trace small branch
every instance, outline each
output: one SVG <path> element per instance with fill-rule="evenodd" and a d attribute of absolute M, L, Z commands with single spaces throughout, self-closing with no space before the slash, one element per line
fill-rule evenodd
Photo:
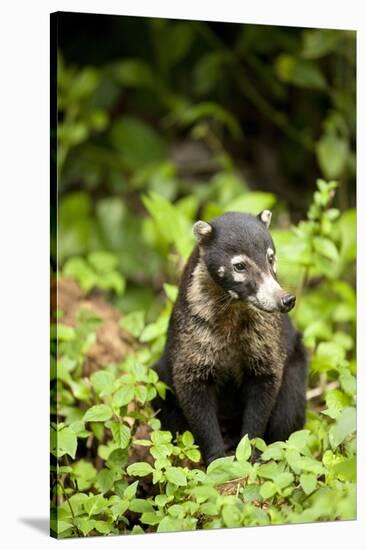
<path fill-rule="evenodd" d="M 306 396 L 307 400 L 310 400 L 315 398 L 321 395 L 326 391 L 328 391 L 339 388 L 340 385 L 338 381 L 334 381 L 324 386 L 318 387 L 307 391 Z"/>

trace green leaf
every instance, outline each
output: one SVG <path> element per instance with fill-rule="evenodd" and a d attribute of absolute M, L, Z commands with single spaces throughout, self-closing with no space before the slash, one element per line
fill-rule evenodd
<path fill-rule="evenodd" d="M 274 194 L 256 191 L 252 191 L 252 192 L 244 194 L 226 204 L 223 212 L 229 212 L 234 211 L 250 213 L 254 215 L 258 214 L 261 210 L 272 208 L 276 202 L 276 197 Z"/>
<path fill-rule="evenodd" d="M 338 261 L 339 257 L 338 251 L 334 243 L 329 239 L 321 237 L 315 237 L 313 240 L 313 244 L 315 249 L 318 253 L 332 261 Z"/>
<path fill-rule="evenodd" d="M 349 209 L 342 213 L 342 214 L 338 221 L 337 226 L 340 233 L 341 242 L 340 249 L 340 253 L 341 257 L 344 262 L 348 262 L 352 261 L 356 258 L 357 242 L 356 221 L 357 223 L 356 214 L 356 209 Z"/>
<path fill-rule="evenodd" d="M 247 434 L 241 440 L 236 449 L 236 455 L 235 455 L 238 461 L 247 461 L 250 457 L 252 452 L 251 445 Z"/>
<path fill-rule="evenodd" d="M 81 287 L 85 292 L 89 292 L 93 287 L 97 286 L 98 278 L 96 274 L 87 263 L 83 258 L 77 257 L 73 257 L 68 259 L 65 263 L 63 270 L 63 275 L 74 279 L 78 282 Z"/>
<path fill-rule="evenodd" d="M 120 517 L 121 516 L 125 513 L 128 508 L 129 504 L 128 500 L 121 499 L 114 504 L 113 504 L 111 508 L 112 512 L 116 518 Z"/>
<path fill-rule="evenodd" d="M 136 462 L 138 463 L 131 464 L 127 469 L 127 473 L 132 476 L 144 477 L 145 476 L 150 474 L 154 471 L 151 465 L 145 462 Z"/>
<path fill-rule="evenodd" d="M 191 432 L 187 431 L 185 431 L 182 435 L 182 441 L 183 445 L 187 447 L 191 447 L 194 443 L 194 438 Z"/>
<path fill-rule="evenodd" d="M 153 512 L 146 512 L 141 515 L 140 520 L 143 523 L 149 525 L 156 525 L 160 523 L 160 522 L 164 517 L 164 513 L 160 511 L 156 512 L 155 511 Z"/>
<path fill-rule="evenodd" d="M 303 56 L 308 59 L 315 59 L 320 58 L 333 52 L 336 48 L 340 40 L 342 39 L 340 35 L 337 31 L 325 29 L 313 29 L 304 31 L 303 36 Z"/>
<path fill-rule="evenodd" d="M 314 372 L 325 372 L 333 369 L 337 370 L 339 366 L 344 359 L 345 355 L 345 351 L 343 347 L 333 342 L 321 342 L 317 347 L 315 355 L 313 358 L 311 367 Z"/>
<path fill-rule="evenodd" d="M 306 495 L 308 495 L 312 493 L 316 488 L 317 484 L 317 479 L 315 475 L 310 473 L 311 474 L 307 474 L 303 473 L 300 477 L 300 484 Z"/>
<path fill-rule="evenodd" d="M 276 477 L 274 481 L 276 486 L 280 489 L 282 489 L 293 483 L 294 479 L 294 475 L 292 473 L 288 472 L 283 472 Z"/>
<path fill-rule="evenodd" d="M 235 504 L 230 504 L 228 505 L 223 506 L 222 511 L 222 515 L 225 526 L 230 528 L 239 527 L 241 526 L 241 523 L 242 515 L 238 507 L 239 506 L 233 505 Z"/>
<path fill-rule="evenodd" d="M 325 78 L 319 67 L 315 62 L 299 59 L 294 56 L 287 54 L 281 54 L 276 61 L 276 68 L 278 76 L 283 81 L 300 87 L 324 90 L 327 86 Z"/>
<path fill-rule="evenodd" d="M 84 422 L 103 422 L 110 419 L 113 413 L 111 408 L 109 406 L 102 404 L 96 405 L 87 410 L 83 418 Z"/>
<path fill-rule="evenodd" d="M 98 251 L 88 254 L 88 261 L 95 271 L 103 275 L 107 274 L 108 272 L 112 271 L 118 267 L 118 257 L 110 252 L 104 251 Z"/>
<path fill-rule="evenodd" d="M 125 449 L 128 445 L 130 440 L 131 434 L 130 428 L 121 422 L 113 421 L 110 426 L 113 436 L 113 438 L 117 446 L 121 448 L 121 449 Z"/>
<path fill-rule="evenodd" d="M 144 321 L 145 315 L 144 311 L 135 311 L 126 315 L 120 320 L 119 325 L 133 336 L 137 338 L 139 337 L 144 327 Z"/>
<path fill-rule="evenodd" d="M 318 161 L 321 169 L 324 175 L 327 179 L 334 179 L 339 178 L 342 174 L 346 165 L 349 152 L 348 142 L 342 138 L 332 133 L 325 133 L 316 145 L 316 152 Z"/>
<path fill-rule="evenodd" d="M 116 392 L 113 397 L 112 402 L 112 406 L 115 407 L 121 407 L 126 405 L 131 402 L 134 397 L 134 390 L 133 386 L 125 385 Z"/>
<path fill-rule="evenodd" d="M 95 523 L 95 528 L 99 533 L 104 534 L 108 534 L 112 531 L 113 527 L 114 526 L 106 521 L 98 520 Z"/>
<path fill-rule="evenodd" d="M 200 461 L 201 458 L 201 454 L 199 450 L 197 449 L 188 449 L 185 453 L 188 459 L 192 460 L 191 461 L 196 463 Z"/>
<path fill-rule="evenodd" d="M 337 475 L 340 479 L 344 479 L 351 482 L 355 482 L 357 476 L 356 465 L 356 456 L 351 457 L 335 464 L 333 468 Z"/>
<path fill-rule="evenodd" d="M 76 518 L 75 520 L 75 524 L 79 530 L 83 533 L 84 536 L 86 536 L 94 529 L 96 522 L 94 519 L 80 518 Z"/>
<path fill-rule="evenodd" d="M 261 486 L 259 491 L 262 498 L 267 499 L 268 499 L 275 495 L 277 491 L 277 488 L 275 484 L 271 481 L 266 481 Z"/>
<path fill-rule="evenodd" d="M 148 500 L 135 498 L 130 502 L 129 506 L 129 510 L 139 513 L 154 512 L 154 509 L 152 505 Z"/>
<path fill-rule="evenodd" d="M 176 208 L 165 198 L 155 193 L 151 192 L 148 196 L 143 196 L 142 198 L 144 205 L 151 215 L 158 229 L 161 238 L 168 243 L 174 244 L 181 256 L 185 259 L 192 250 L 194 242 L 191 225 L 191 222 Z"/>
<path fill-rule="evenodd" d="M 67 453 L 71 458 L 75 459 L 76 452 L 77 446 L 77 437 L 74 431 L 70 427 L 66 427 L 57 432 L 58 457 L 62 456 Z"/>
<path fill-rule="evenodd" d="M 182 519 L 174 518 L 170 516 L 165 516 L 158 525 L 157 532 L 173 532 L 183 530 L 184 528 L 183 526 L 184 524 Z"/>
<path fill-rule="evenodd" d="M 58 341 L 69 341 L 74 340 L 76 336 L 75 329 L 72 327 L 60 323 L 57 324 L 51 325 L 51 338 L 57 338 Z"/>
<path fill-rule="evenodd" d="M 123 495 L 125 499 L 130 500 L 135 497 L 139 481 L 135 481 L 126 488 Z"/>
<path fill-rule="evenodd" d="M 276 442 L 269 445 L 266 450 L 262 453 L 261 458 L 266 461 L 271 459 L 278 460 L 282 460 L 284 456 L 284 448 L 285 444 L 282 442 Z"/>
<path fill-rule="evenodd" d="M 101 495 L 97 495 L 93 496 L 90 496 L 88 500 L 84 503 L 84 508 L 87 513 L 88 513 L 89 517 L 93 515 L 97 515 L 104 511 L 107 507 L 108 502 L 106 498 L 105 498 Z"/>
<path fill-rule="evenodd" d="M 341 415 L 337 419 L 334 425 L 332 425 L 329 431 L 329 440 L 331 445 L 333 449 L 337 448 L 345 439 L 355 431 L 356 427 L 356 409 L 353 407 L 348 407 L 343 410 Z"/>
<path fill-rule="evenodd" d="M 156 162 L 164 161 L 167 152 L 165 143 L 161 137 L 154 129 L 138 119 L 133 117 L 126 116 L 116 120 L 113 124 L 110 133 L 111 143 L 128 167 L 132 169 L 137 169 L 146 164 Z"/>
<path fill-rule="evenodd" d="M 173 483 L 178 486 L 186 486 L 187 484 L 187 478 L 185 473 L 183 469 L 178 467 L 168 467 L 166 470 L 165 475 L 169 482 Z"/>
<path fill-rule="evenodd" d="M 113 375 L 109 372 L 105 370 L 101 370 L 96 372 L 95 372 L 90 376 L 90 380 L 97 394 L 102 397 L 108 395 L 112 394 L 114 387 L 114 379 Z"/>
<path fill-rule="evenodd" d="M 178 293 L 178 288 L 177 286 L 166 283 L 164 283 L 163 286 L 165 292 L 170 301 L 174 303 L 177 297 Z"/>
<path fill-rule="evenodd" d="M 101 493 L 105 493 L 109 491 L 113 486 L 115 479 L 115 473 L 107 468 L 104 468 L 98 472 L 96 481 L 96 485 L 100 491 Z"/>
<path fill-rule="evenodd" d="M 304 449 L 307 445 L 308 440 L 310 435 L 310 431 L 308 430 L 301 430 L 291 434 L 287 442 L 287 447 L 292 447 L 300 451 Z"/>
<path fill-rule="evenodd" d="M 275 462 L 270 462 L 259 466 L 259 467 L 257 471 L 258 475 L 261 477 L 273 480 L 275 480 L 281 473 L 282 475 L 284 467 L 283 464 L 278 464 Z"/>

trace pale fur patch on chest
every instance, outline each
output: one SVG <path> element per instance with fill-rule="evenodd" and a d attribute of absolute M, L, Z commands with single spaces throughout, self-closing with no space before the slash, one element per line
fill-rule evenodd
<path fill-rule="evenodd" d="M 240 384 L 247 373 L 261 374 L 272 373 L 274 368 L 281 372 L 284 359 L 281 354 L 280 335 L 280 321 L 276 314 L 265 314 L 236 300 L 214 284 L 209 275 L 205 266 L 199 263 L 194 270 L 191 282 L 187 290 L 187 299 L 190 315 L 186 316 L 178 321 L 176 340 L 176 352 L 174 369 L 175 377 L 193 381 L 211 378 L 219 382 L 232 379 Z"/>

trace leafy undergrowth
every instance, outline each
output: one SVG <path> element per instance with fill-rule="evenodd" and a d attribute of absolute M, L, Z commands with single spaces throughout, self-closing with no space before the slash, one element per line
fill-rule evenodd
<path fill-rule="evenodd" d="M 147 323 L 145 311 L 135 311 L 114 322 L 135 340 L 123 360 L 116 360 L 90 374 L 84 373 L 85 362 L 102 322 L 94 312 L 81 307 L 74 327 L 63 321 L 63 311 L 56 312 L 59 321 L 51 329 L 51 418 L 51 525 L 53 534 L 61 538 L 81 536 L 169 531 L 352 519 L 356 516 L 355 297 L 350 270 L 354 257 L 354 211 L 342 213 L 330 206 L 336 185 L 319 181 L 307 219 L 292 230 L 273 231 L 280 265 L 282 260 L 288 279 L 301 282 L 298 291 L 299 303 L 294 312 L 294 322 L 303 331 L 310 358 L 307 422 L 304 430 L 292 434 L 286 443 L 279 441 L 267 446 L 261 439 L 248 440 L 245 436 L 238 446 L 235 455 L 216 460 L 205 469 L 191 433 L 186 432 L 174 440 L 171 433 L 162 430 L 150 403 L 158 393 L 163 398 L 168 390 L 150 367 L 160 355 L 164 342 L 169 317 L 177 290 L 174 285 L 165 284 L 166 301 L 156 320 Z M 160 224 L 171 225 L 172 231 L 165 231 L 167 242 L 184 258 L 190 250 L 186 230 L 190 223 L 183 213 L 157 195 L 151 195 L 145 202 L 151 216 L 148 220 L 151 230 L 162 235 Z M 90 289 L 102 278 L 106 286 L 120 292 L 123 286 L 115 272 L 115 263 L 105 254 L 66 264 L 66 272 Z M 258 462 L 251 461 L 254 449 L 259 453 Z"/>

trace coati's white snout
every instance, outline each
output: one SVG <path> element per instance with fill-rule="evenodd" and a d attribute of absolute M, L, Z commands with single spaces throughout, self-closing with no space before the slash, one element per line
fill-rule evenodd
<path fill-rule="evenodd" d="M 256 295 L 248 297 L 248 301 L 253 304 L 257 308 L 267 312 L 280 312 L 285 313 L 290 311 L 295 306 L 296 297 L 290 294 L 286 293 L 276 280 L 271 275 L 267 275 L 263 280 L 259 286 Z"/>

